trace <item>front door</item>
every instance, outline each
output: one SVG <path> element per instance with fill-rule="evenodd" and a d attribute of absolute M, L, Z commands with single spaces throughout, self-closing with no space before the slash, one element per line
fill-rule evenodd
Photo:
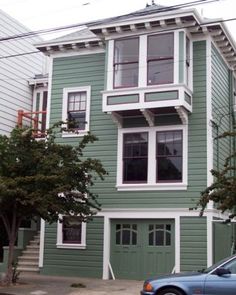
<path fill-rule="evenodd" d="M 174 266 L 174 250 L 174 220 L 113 220 L 111 224 L 111 265 L 116 278 L 129 279 L 143 279 L 165 273 L 170 273 Z"/>

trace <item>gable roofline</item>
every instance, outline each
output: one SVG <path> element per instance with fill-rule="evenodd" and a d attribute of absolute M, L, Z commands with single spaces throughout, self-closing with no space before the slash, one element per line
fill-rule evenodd
<path fill-rule="evenodd" d="M 122 37 L 122 34 L 132 33 L 143 34 L 153 31 L 159 33 L 170 30 L 183 29 L 187 29 L 190 34 L 194 37 L 210 35 L 227 62 L 229 68 L 236 71 L 236 45 L 226 25 L 224 24 L 222 19 L 203 19 L 197 11 L 196 9 L 182 9 L 166 11 L 160 11 L 152 9 L 151 13 L 143 13 L 145 14 L 136 13 L 100 20 L 87 23 L 87 27 L 83 30 L 78 31 L 50 41 L 39 43 L 36 48 L 48 55 L 53 54 L 60 51 L 102 48 L 104 47 L 104 40 L 111 38 L 117 38 Z"/>

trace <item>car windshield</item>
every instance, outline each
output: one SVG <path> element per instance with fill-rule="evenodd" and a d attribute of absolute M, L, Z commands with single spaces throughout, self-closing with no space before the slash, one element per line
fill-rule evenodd
<path fill-rule="evenodd" d="M 209 273 L 216 268 L 222 264 L 224 264 L 224 262 L 226 262 L 231 259 L 231 258 L 235 256 L 234 254 L 233 256 L 225 258 L 214 264 L 208 268 L 206 269 L 204 269 L 200 272 L 205 273 Z"/>

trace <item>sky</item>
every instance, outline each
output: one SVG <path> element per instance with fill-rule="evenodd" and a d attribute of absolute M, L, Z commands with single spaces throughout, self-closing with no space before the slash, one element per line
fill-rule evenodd
<path fill-rule="evenodd" d="M 0 0 L 0 9 L 1 9 L 13 17 L 32 30 L 37 30 L 57 27 L 60 26 L 75 24 L 92 20 L 125 14 L 144 8 L 147 3 L 151 4 L 152 0 Z M 195 7 L 199 12 L 202 15 L 207 18 L 220 18 L 227 19 L 236 17 L 236 0 L 219 0 L 219 1 Z M 195 0 L 156 0 L 155 3 L 161 5 L 168 6 L 185 3 L 193 2 Z M 231 21 L 226 23 L 234 39 L 236 40 L 236 21 Z M 51 39 L 55 37 L 54 35 L 43 35 L 43 39 Z M 61 34 L 65 34 L 69 32 L 64 32 Z"/>

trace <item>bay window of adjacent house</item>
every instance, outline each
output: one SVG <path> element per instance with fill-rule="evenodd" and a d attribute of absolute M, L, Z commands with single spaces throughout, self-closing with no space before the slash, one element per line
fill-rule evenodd
<path fill-rule="evenodd" d="M 156 137 L 156 178 L 157 182 L 182 182 L 182 149 L 183 151 L 182 144 L 182 130 L 175 130 L 173 131 L 163 131 L 157 132 Z"/>
<path fill-rule="evenodd" d="M 130 133 L 124 134 L 123 143 L 123 183 L 147 183 L 148 165 L 148 132 L 141 132 L 139 133 Z"/>
<path fill-rule="evenodd" d="M 168 84 L 173 83 L 174 79 L 174 33 L 168 33 L 166 34 L 152 35 L 148 37 L 147 52 L 147 85 L 153 85 Z"/>
<path fill-rule="evenodd" d="M 68 127 L 73 129 L 84 130 L 85 130 L 86 120 L 86 105 L 87 95 L 86 91 L 80 91 L 76 92 L 69 92 L 68 95 L 68 106 L 67 110 L 68 116 Z"/>
<path fill-rule="evenodd" d="M 131 38 L 129 39 L 115 40 L 114 57 L 113 67 L 114 69 L 114 88 L 127 87 L 133 87 L 138 86 L 138 79 L 139 57 L 139 38 Z"/>

